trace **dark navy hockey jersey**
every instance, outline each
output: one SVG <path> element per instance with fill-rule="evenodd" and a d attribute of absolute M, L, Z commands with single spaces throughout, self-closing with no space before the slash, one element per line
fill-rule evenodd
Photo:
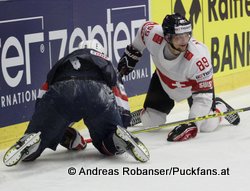
<path fill-rule="evenodd" d="M 92 49 L 78 49 L 62 58 L 58 61 L 56 63 L 49 72 L 47 76 L 47 81 L 49 86 L 55 82 L 72 79 L 95 80 L 104 81 L 107 85 L 111 87 L 116 85 L 117 79 L 117 73 L 112 64 L 109 60 L 109 58 L 102 54 Z"/>

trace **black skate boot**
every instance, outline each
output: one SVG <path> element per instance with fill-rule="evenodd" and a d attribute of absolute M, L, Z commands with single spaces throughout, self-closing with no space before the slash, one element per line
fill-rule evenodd
<path fill-rule="evenodd" d="M 119 151 L 120 149 L 121 151 L 121 153 L 125 151 L 129 153 L 131 155 L 137 160 L 141 162 L 146 162 L 149 160 L 150 156 L 149 152 L 145 145 L 136 137 L 127 131 L 126 129 L 119 126 L 118 126 L 113 138 L 115 144 Z"/>
<path fill-rule="evenodd" d="M 234 125 L 238 125 L 240 122 L 240 118 L 238 114 L 239 113 L 235 113 L 225 116 L 225 118 L 230 124 Z M 225 101 L 218 97 L 215 98 L 215 103 L 218 104 L 224 104 L 226 106 L 227 110 L 227 113 L 229 110 L 229 112 L 233 110 L 234 110 L 230 105 L 225 102 Z"/>
<path fill-rule="evenodd" d="M 41 139 L 40 138 L 40 132 L 37 133 L 27 134 L 26 134 L 14 145 L 7 150 L 3 158 L 3 161 L 6 166 L 13 166 L 17 164 L 20 160 L 24 159 L 34 152 L 38 147 L 40 143 Z"/>

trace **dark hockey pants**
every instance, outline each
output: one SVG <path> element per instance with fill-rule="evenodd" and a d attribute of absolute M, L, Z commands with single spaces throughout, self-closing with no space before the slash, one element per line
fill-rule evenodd
<path fill-rule="evenodd" d="M 93 145 L 103 154 L 107 154 L 106 149 L 108 149 L 108 154 L 113 154 L 117 151 L 113 143 L 112 137 L 118 125 L 123 126 L 121 117 L 118 111 L 114 96 L 111 90 L 105 83 L 97 81 L 87 80 L 69 80 L 67 81 L 63 81 L 53 84 L 42 98 L 37 102 L 35 111 L 25 133 L 32 133 L 41 131 L 41 143 L 38 151 L 34 156 L 35 159 L 42 153 L 45 148 L 49 148 L 56 150 L 57 145 L 59 144 L 68 126 L 72 122 L 76 122 L 83 119 L 89 130 Z M 105 149 L 103 148 L 103 144 L 105 144 Z"/>

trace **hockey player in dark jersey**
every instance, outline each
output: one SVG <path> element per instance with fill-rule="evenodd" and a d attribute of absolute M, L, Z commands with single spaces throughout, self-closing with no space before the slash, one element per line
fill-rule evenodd
<path fill-rule="evenodd" d="M 147 149 L 140 140 L 125 129 L 129 124 L 129 116 L 123 115 L 123 111 L 118 108 L 112 88 L 118 88 L 117 85 L 118 80 L 117 73 L 109 59 L 104 53 L 106 51 L 96 39 L 83 42 L 80 45 L 81 48 L 60 59 L 48 73 L 46 83 L 43 85 L 44 95 L 37 100 L 34 114 L 23 137 L 7 151 L 3 159 L 6 166 L 12 166 L 16 164 L 20 161 L 32 161 L 39 157 L 43 151 L 47 148 L 55 150 L 59 144 L 70 150 L 82 150 L 86 148 L 87 144 L 78 131 L 70 127 L 71 123 L 76 122 L 83 119 L 89 131 L 93 145 L 97 148 L 99 152 L 105 155 L 110 155 L 121 154 L 127 151 L 137 160 L 141 162 L 145 162 L 149 160 L 149 154 Z"/>

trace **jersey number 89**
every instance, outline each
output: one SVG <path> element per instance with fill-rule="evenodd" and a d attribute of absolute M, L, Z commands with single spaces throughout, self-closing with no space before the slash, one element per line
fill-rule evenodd
<path fill-rule="evenodd" d="M 209 65 L 208 61 L 206 57 L 203 57 L 202 59 L 196 62 L 196 64 L 198 67 L 200 71 L 202 71 L 207 67 L 209 67 Z"/>

